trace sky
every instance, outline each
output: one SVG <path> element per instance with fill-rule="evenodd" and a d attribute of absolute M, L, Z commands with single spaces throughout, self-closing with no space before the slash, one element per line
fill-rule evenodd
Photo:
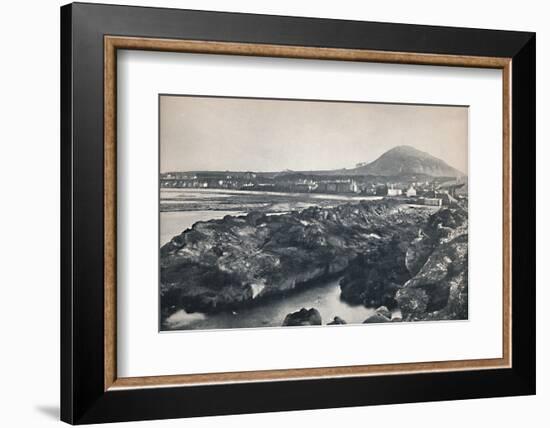
<path fill-rule="evenodd" d="M 371 162 L 391 148 L 401 145 L 410 145 L 439 158 L 463 172 L 467 172 L 468 122 L 468 107 L 315 101 L 255 99 L 162 95 L 160 99 L 160 172 L 201 170 L 264 171 L 294 170 L 298 171 L 351 168 L 362 162 Z"/>

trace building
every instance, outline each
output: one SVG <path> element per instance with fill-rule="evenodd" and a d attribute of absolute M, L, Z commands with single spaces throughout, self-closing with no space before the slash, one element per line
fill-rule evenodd
<path fill-rule="evenodd" d="M 323 193 L 356 193 L 360 190 L 355 180 L 347 179 L 342 180 L 331 180 L 321 181 L 317 183 L 316 191 Z"/>
<path fill-rule="evenodd" d="M 417 193 L 414 187 L 412 186 L 410 186 L 406 191 L 406 196 L 408 197 L 412 197 L 417 195 Z"/>
<path fill-rule="evenodd" d="M 387 189 L 387 196 L 399 196 L 403 194 L 402 189 L 398 189 L 391 187 Z"/>
<path fill-rule="evenodd" d="M 419 203 L 424 205 L 431 206 L 441 206 L 442 204 L 442 199 L 438 198 L 421 198 L 419 201 Z"/>
<path fill-rule="evenodd" d="M 455 205 L 457 202 L 457 200 L 452 194 L 448 193 L 443 193 L 441 196 L 442 201 L 442 205 L 449 206 Z"/>

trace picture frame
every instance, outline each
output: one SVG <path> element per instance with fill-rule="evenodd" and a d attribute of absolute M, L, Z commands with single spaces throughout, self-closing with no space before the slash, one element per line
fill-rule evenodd
<path fill-rule="evenodd" d="M 61 420 L 77 424 L 400 403 L 535 394 L 535 33 L 259 15 L 74 3 L 61 7 Z M 501 358 L 265 370 L 134 377 L 118 377 L 117 370 L 117 52 L 121 50 L 205 54 L 431 66 L 485 68 L 502 70 L 503 223 L 502 352 Z"/>

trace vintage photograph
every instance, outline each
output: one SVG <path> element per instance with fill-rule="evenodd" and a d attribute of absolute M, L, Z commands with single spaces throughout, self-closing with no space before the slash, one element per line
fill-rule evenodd
<path fill-rule="evenodd" d="M 160 331 L 334 325 L 468 319 L 468 107 L 314 100 L 270 99 L 160 94 L 159 99 L 159 317 Z"/>

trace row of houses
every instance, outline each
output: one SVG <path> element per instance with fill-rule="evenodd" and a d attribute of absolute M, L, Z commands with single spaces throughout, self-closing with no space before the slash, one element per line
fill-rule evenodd
<path fill-rule="evenodd" d="M 392 186 L 391 186 L 387 188 L 387 196 L 399 196 L 404 195 L 408 197 L 412 197 L 417 195 L 417 191 L 416 190 L 413 186 L 409 186 L 408 188 L 404 190 L 400 188 L 396 188 Z"/>
<path fill-rule="evenodd" d="M 357 194 L 372 196 L 405 197 L 410 198 L 423 198 L 428 201 L 427 204 L 437 204 L 430 199 L 439 199 L 445 201 L 449 198 L 456 198 L 463 185 L 451 182 L 440 185 L 434 181 L 428 182 L 399 183 L 377 182 L 367 181 L 359 177 L 305 176 L 301 174 L 289 174 L 282 176 L 268 177 L 253 173 L 187 173 L 163 174 L 160 179 L 161 187 L 182 188 L 213 188 L 243 190 L 256 190 L 301 193 Z"/>
<path fill-rule="evenodd" d="M 360 189 L 355 179 L 293 179 L 291 178 L 273 179 L 249 177 L 242 176 L 238 177 L 221 177 L 191 176 L 187 178 L 163 176 L 160 180 L 161 187 L 174 188 L 218 188 L 225 189 L 258 190 L 285 191 L 289 192 L 304 193 L 314 192 L 319 193 L 359 193 Z"/>

